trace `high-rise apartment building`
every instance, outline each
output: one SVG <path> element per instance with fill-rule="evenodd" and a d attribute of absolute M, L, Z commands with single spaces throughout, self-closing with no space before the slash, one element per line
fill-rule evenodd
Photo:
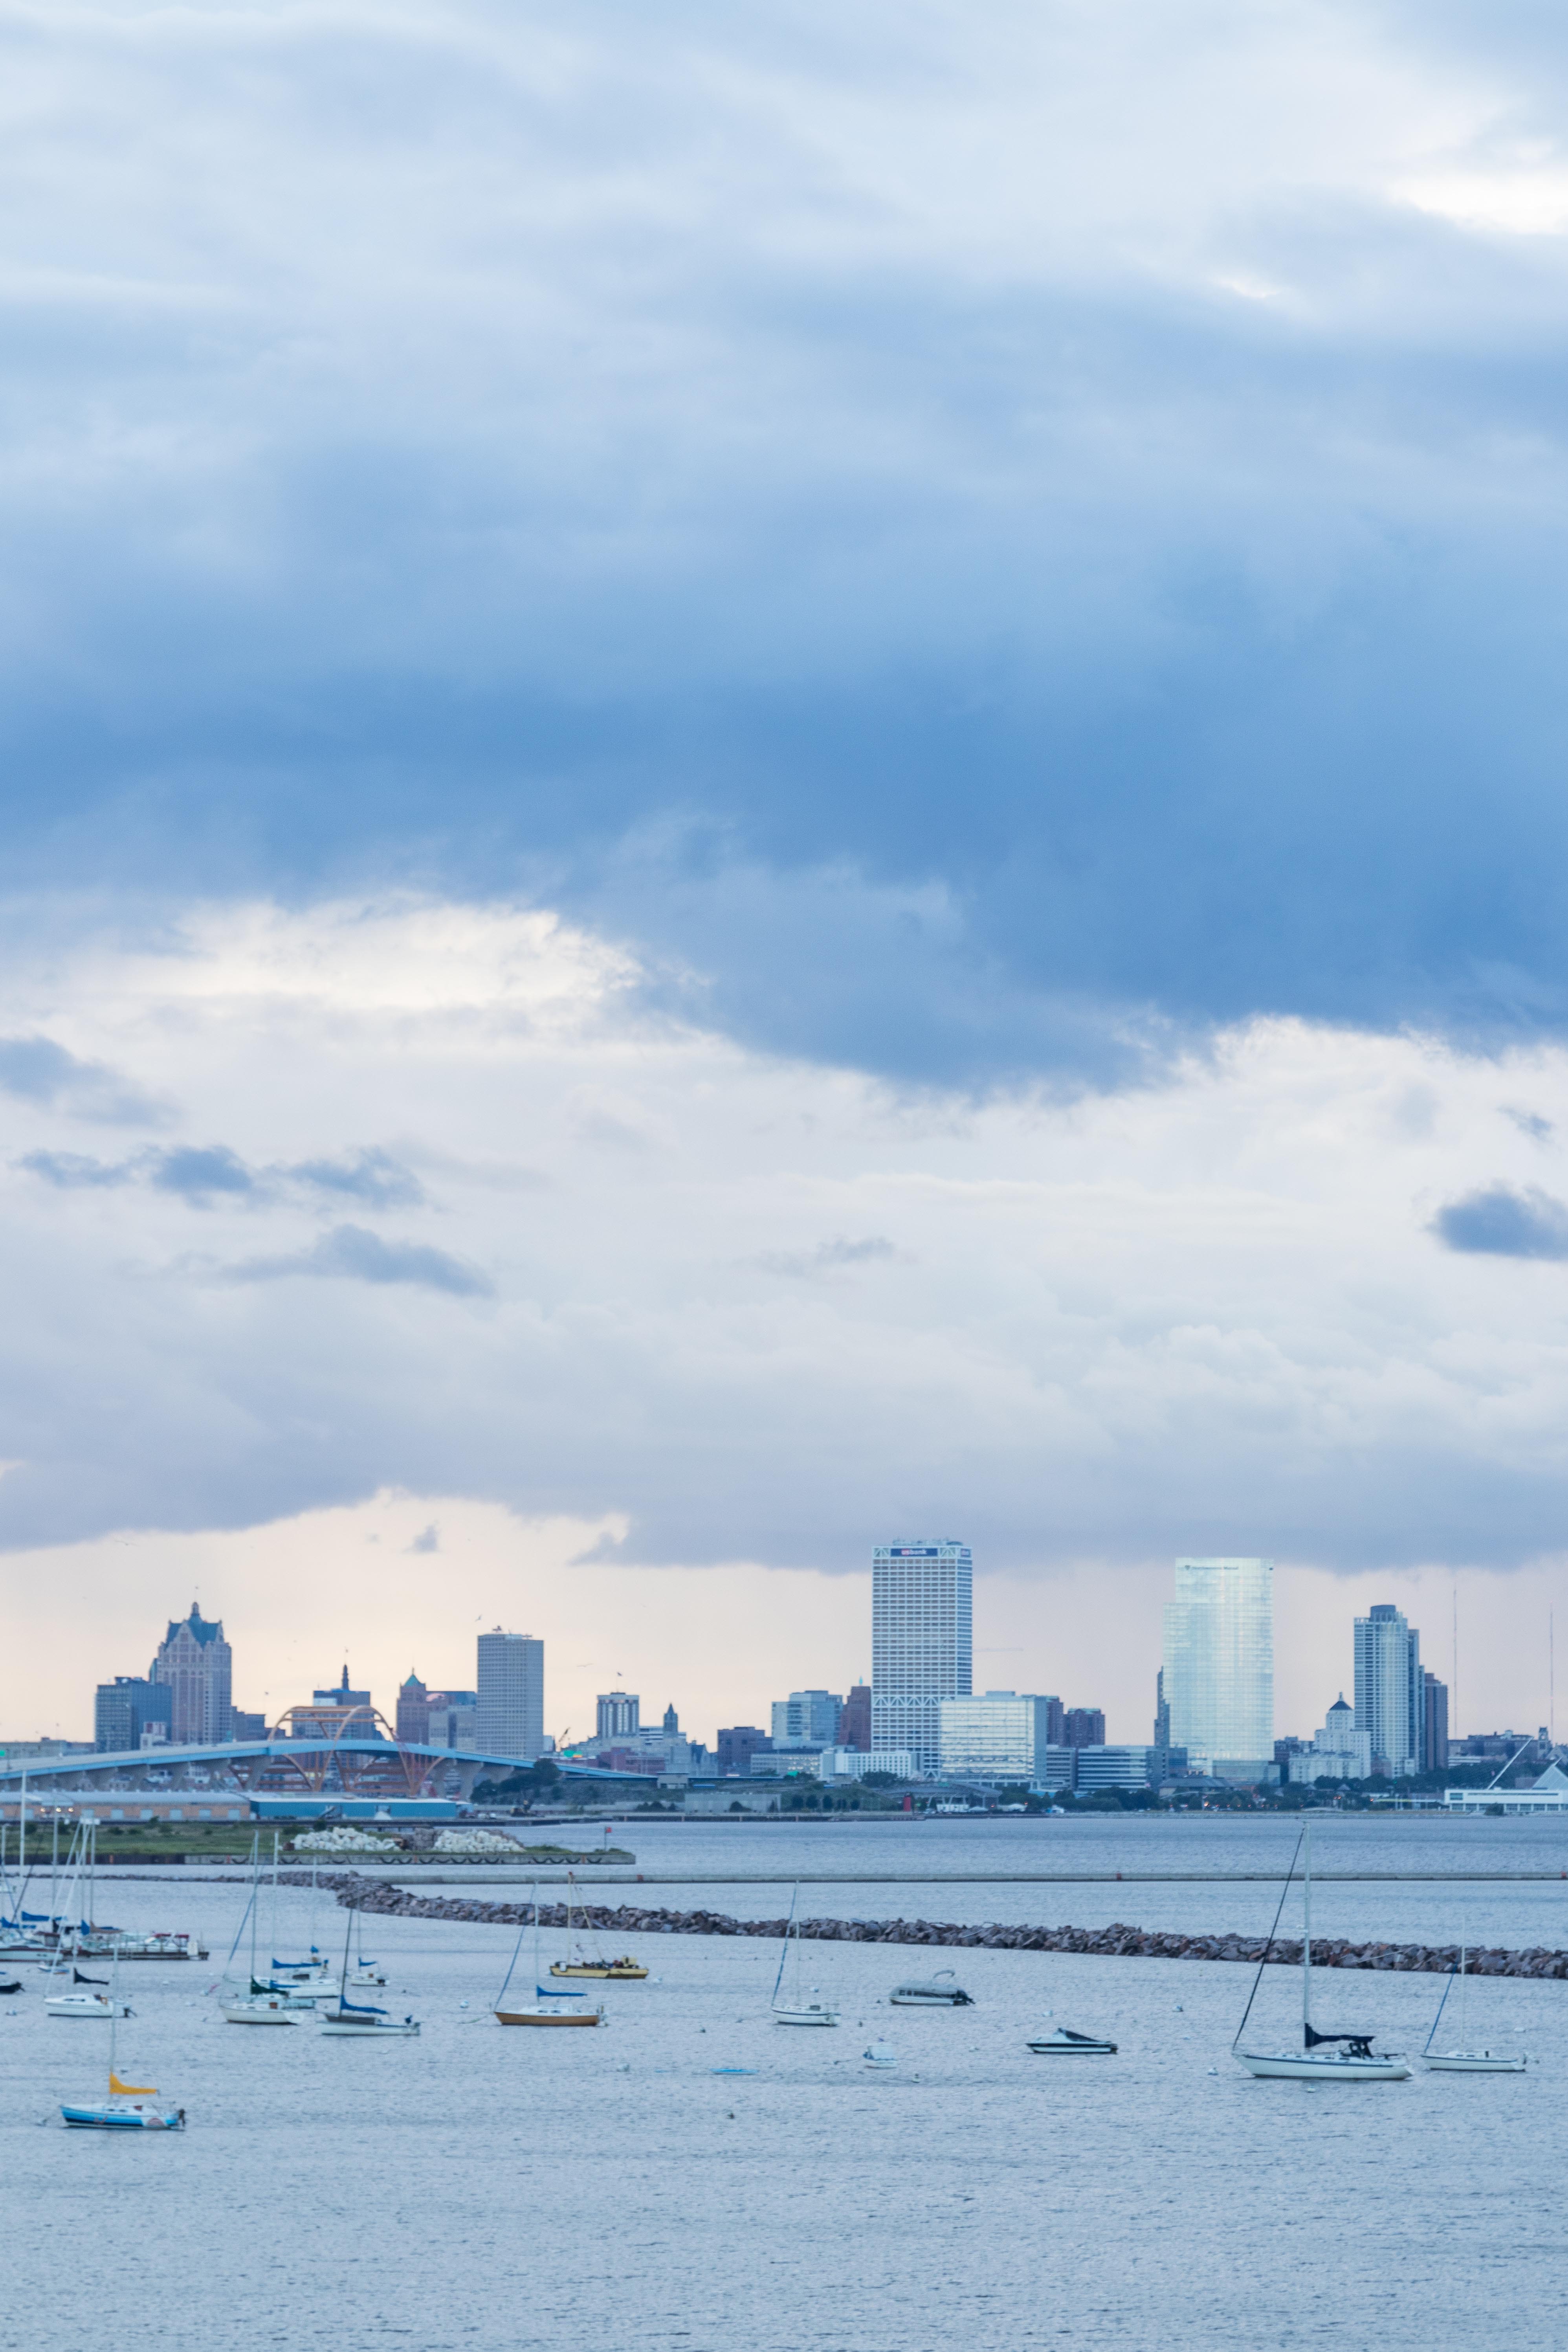
<path fill-rule="evenodd" d="M 1165 1606 L 1162 1697 L 1169 1711 L 1169 1742 L 1187 1751 L 1190 1769 L 1207 1774 L 1222 1765 L 1256 1764 L 1260 1780 L 1273 1755 L 1273 1562 L 1260 1559 L 1179 1559 L 1175 1564 L 1175 1598 Z"/>
<path fill-rule="evenodd" d="M 205 1621 L 195 1602 L 186 1621 L 171 1621 L 150 1670 L 150 1679 L 167 1685 L 171 1693 L 170 1739 L 174 1745 L 227 1743 L 232 1736 L 232 1650 L 224 1637 L 221 1621 Z"/>
<path fill-rule="evenodd" d="M 1102 1746 L 1105 1742 L 1105 1715 L 1100 1708 L 1074 1708 L 1066 1710 L 1063 1729 L 1063 1744 L 1075 1748 Z"/>
<path fill-rule="evenodd" d="M 1164 1695 L 1164 1676 L 1162 1669 L 1157 1675 L 1156 1690 L 1156 1703 L 1153 1726 L 1153 1743 L 1156 1748 L 1167 1748 L 1170 1744 L 1170 1709 Z"/>
<path fill-rule="evenodd" d="M 638 1732 L 640 1728 L 640 1696 L 618 1691 L 597 1696 L 595 1738 L 601 1740 L 620 1738 Z"/>
<path fill-rule="evenodd" d="M 774 1749 L 831 1747 L 837 1743 L 839 1721 L 844 1706 L 842 1697 L 821 1688 L 792 1692 L 786 1699 L 773 1703 L 771 1710 L 772 1743 Z"/>
<path fill-rule="evenodd" d="M 919 1773 L 935 1773 L 940 1768 L 942 1700 L 973 1695 L 973 1573 L 971 1548 L 952 1538 L 938 1542 L 878 1547 L 873 1556 L 872 1751 L 908 1750 Z"/>
<path fill-rule="evenodd" d="M 430 1706 L 428 1689 L 413 1671 L 398 1690 L 395 1716 L 395 1732 L 398 1741 L 410 1745 L 424 1746 L 429 1743 Z"/>
<path fill-rule="evenodd" d="M 872 1692 L 869 1684 L 856 1684 L 848 1690 L 840 1717 L 837 1738 L 837 1747 L 856 1752 L 869 1753 L 871 1747 L 871 1719 Z"/>
<path fill-rule="evenodd" d="M 1367 1737 L 1373 1770 L 1394 1778 L 1413 1775 L 1420 1769 L 1425 1734 L 1426 1697 L 1417 1633 L 1393 1604 L 1377 1604 L 1366 1617 L 1354 1620 L 1354 1715 L 1357 1730 Z"/>
<path fill-rule="evenodd" d="M 478 1638 L 478 1670 L 477 1746 L 482 1754 L 532 1761 L 543 1751 L 543 1642 L 531 1637 L 508 1633 L 498 1627 Z"/>
<path fill-rule="evenodd" d="M 1423 1673 L 1424 1706 L 1422 1770 L 1428 1772 L 1445 1772 L 1448 1768 L 1448 1687 L 1429 1670 Z"/>

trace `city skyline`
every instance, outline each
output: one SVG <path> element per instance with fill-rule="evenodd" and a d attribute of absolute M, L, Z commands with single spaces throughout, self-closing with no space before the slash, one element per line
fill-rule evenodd
<path fill-rule="evenodd" d="M 870 1580 L 864 1576 L 814 1580 L 819 1605 L 804 1626 L 790 1598 L 795 1582 L 758 1574 L 746 1609 L 731 1613 L 728 1643 L 705 1653 L 700 1637 L 709 1580 L 692 1579 L 689 1611 L 646 1607 L 636 1640 L 617 1643 L 634 1661 L 652 1721 L 673 1701 L 692 1737 L 710 1742 L 723 1724 L 749 1720 L 768 1729 L 771 1707 L 789 1690 L 824 1685 L 823 1657 L 847 1660 L 833 1687 L 847 1693 L 869 1651 Z M 1058 1609 L 1031 1626 L 1025 1613 L 1034 1591 L 975 1570 L 975 1688 L 1060 1693 L 1068 1706 L 1106 1702 L 1106 1738 L 1113 1744 L 1147 1743 L 1171 1564 L 1150 1570 L 1150 1601 L 1137 1631 L 1111 1645 L 1089 1609 L 1074 1635 Z M 1390 1602 L 1397 1580 L 1378 1578 L 1354 1582 L 1281 1570 L 1282 1652 L 1293 1661 L 1293 1678 L 1278 1699 L 1276 1734 L 1310 1739 L 1335 1693 L 1353 1689 L 1352 1619 Z M 632 1669 L 625 1656 L 587 1663 L 569 1624 L 550 1616 L 563 1579 L 537 1555 L 528 1613 L 542 1602 L 551 1662 L 548 1734 L 579 1739 L 595 1730 L 594 1688 L 612 1688 Z M 1497 1649 L 1495 1672 L 1480 1672 L 1478 1633 L 1466 1629 L 1461 1662 L 1484 1713 L 1460 1720 L 1457 1730 L 1490 1729 L 1504 1722 L 1549 1719 L 1550 1693 L 1530 1698 L 1512 1643 Z M 286 1629 L 296 1601 L 285 1578 L 268 1578 L 269 1610 L 244 1621 L 237 1703 L 264 1696 L 269 1721 L 277 1701 L 251 1683 L 281 1633 L 296 1653 L 303 1637 Z M 415 1662 L 430 1691 L 471 1688 L 474 1670 L 440 1684 L 429 1662 L 474 1653 L 438 1595 L 426 1596 L 426 1631 L 414 1636 Z M 136 1662 L 136 1644 L 148 1639 L 144 1622 L 129 1633 L 130 1658 L 110 1659 L 54 1717 L 5 1726 L 11 1737 L 91 1738 L 93 1684 Z M 363 1626 L 350 1635 L 352 1675 L 391 1719 L 409 1659 L 383 1643 L 388 1667 L 374 1663 Z M 288 1706 L 338 1676 L 329 1652 L 286 1685 Z M 600 1570 L 613 1586 L 654 1600 L 650 1581 Z M 798 1670 L 775 1676 L 763 1661 L 794 1655 Z M 408 1519 L 418 1507 L 405 1500 L 386 1509 Z M 158 1595 L 153 1601 L 154 1632 L 163 1631 Z M 514 1536 L 504 1520 L 496 1534 Z"/>

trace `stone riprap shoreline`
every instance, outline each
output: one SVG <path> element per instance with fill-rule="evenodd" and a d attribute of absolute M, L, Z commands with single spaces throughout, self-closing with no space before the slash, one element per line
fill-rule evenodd
<path fill-rule="evenodd" d="M 1300 1966 L 1302 1946 L 1299 1940 L 1147 1931 L 1119 1924 L 1096 1929 L 997 1925 L 969 1927 L 922 1920 L 802 1919 L 798 1931 L 804 1939 L 952 1949 L 984 1949 L 1226 1962 Z M 532 1904 L 425 1895 L 353 1874 L 322 1874 L 319 1884 L 334 1891 L 340 1905 L 377 1915 L 519 1927 L 533 1920 Z M 787 1929 L 785 1918 L 742 1919 L 702 1909 L 686 1911 L 577 1903 L 571 1916 L 584 1929 L 617 1938 L 666 1933 L 781 1939 Z M 1377 1971 L 1443 1973 L 1458 1966 L 1460 1948 L 1313 1939 L 1314 1967 Z M 1466 1974 L 1518 1978 L 1568 1979 L 1568 1949 L 1470 1948 Z M 568 1923 L 564 1904 L 541 1903 L 540 1925 L 559 1929 Z"/>

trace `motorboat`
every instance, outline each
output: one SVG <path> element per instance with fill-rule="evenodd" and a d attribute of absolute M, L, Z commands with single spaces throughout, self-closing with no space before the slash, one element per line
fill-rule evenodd
<path fill-rule="evenodd" d="M 1431 2047 L 1456 1976 L 1459 1979 L 1458 2031 L 1462 2042 L 1468 2042 L 1466 2031 L 1468 1990 L 1468 1945 L 1461 1943 L 1458 1963 L 1450 1972 L 1421 2056 L 1426 2071 L 1458 2074 L 1522 2074 L 1528 2065 L 1525 2054 L 1518 2053 L 1499 2053 L 1469 2047 L 1436 2053 Z"/>
<path fill-rule="evenodd" d="M 889 2070 L 897 2065 L 897 2054 L 890 2045 L 879 2040 L 870 2045 L 862 2053 L 863 2063 L 876 2070 Z"/>
<path fill-rule="evenodd" d="M 1078 2032 L 1064 2027 L 1057 2027 L 1049 2033 L 1030 2040 L 1026 2046 L 1034 2054 L 1061 2054 L 1080 2056 L 1118 2054 L 1118 2044 L 1105 2038 Z"/>
<path fill-rule="evenodd" d="M 574 1991 L 556 1992 L 539 1982 L 541 1969 L 538 1890 L 536 1883 L 532 1890 L 534 2000 L 508 2000 L 508 1992 L 528 1925 L 526 1919 L 520 1927 L 518 1938 L 502 1985 L 492 2006 L 492 2013 L 501 2026 L 548 2028 L 596 2028 L 604 2022 L 603 2008 L 586 2008 Z"/>
<path fill-rule="evenodd" d="M 973 1997 L 958 1984 L 953 1970 L 944 1969 L 930 1979 L 907 1981 L 895 1987 L 889 1997 L 892 2005 L 926 2007 L 943 2006 L 952 2008 L 973 2005 Z"/>
<path fill-rule="evenodd" d="M 1311 2023 L 1310 1825 L 1304 1825 L 1298 1849 L 1303 1857 L 1302 2046 L 1300 2050 L 1264 2052 L 1244 2050 L 1239 2047 L 1294 1874 L 1295 1856 L 1280 1896 L 1280 1901 L 1233 2045 L 1232 2054 L 1255 2078 L 1291 2080 L 1321 2084 L 1405 2081 L 1414 2072 L 1402 2054 L 1374 2053 L 1372 2035 L 1357 2031 L 1325 2032 Z"/>
<path fill-rule="evenodd" d="M 827 2002 L 816 1998 L 808 1998 L 802 1983 L 803 1962 L 798 1909 L 798 1883 L 795 1890 L 772 2001 L 772 2013 L 775 2023 L 787 2026 L 837 2028 L 840 2022 L 839 2012 Z M 794 1951 L 789 1990 L 784 1991 L 784 1972 Z M 809 1990 L 815 1996 L 816 1987 Z"/>

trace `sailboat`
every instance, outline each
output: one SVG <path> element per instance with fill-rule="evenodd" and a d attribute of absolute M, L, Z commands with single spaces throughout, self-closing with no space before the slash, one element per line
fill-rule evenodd
<path fill-rule="evenodd" d="M 648 1969 L 628 1955 L 608 1961 L 596 1954 L 580 1956 L 574 1935 L 574 1873 L 567 1873 L 567 1921 L 568 1958 L 563 1961 L 552 1962 L 549 1972 L 553 1979 L 627 1981 L 647 1979 Z"/>
<path fill-rule="evenodd" d="M 558 1994 L 540 1984 L 541 1967 L 538 1888 L 535 1883 L 531 1891 L 535 1994 L 533 2002 L 508 2001 L 507 1995 L 528 1923 L 522 1922 L 502 1987 L 497 1995 L 492 2012 L 502 2026 L 559 2027 L 597 2027 L 605 2021 L 603 2009 L 556 2005 L 578 2000 L 573 1993 Z"/>
<path fill-rule="evenodd" d="M 108 2074 L 109 2093 L 103 2101 L 78 2105 L 62 2103 L 61 2113 L 67 2127 L 113 2130 L 183 2130 L 185 2119 L 184 2109 L 142 2104 L 160 2097 L 156 2086 L 137 2085 L 122 2081 L 116 2071 L 116 2033 L 118 2015 L 131 2013 L 117 2007 L 112 1997 L 118 1989 L 118 1961 L 117 1958 L 110 1986 L 110 2035 Z"/>
<path fill-rule="evenodd" d="M 802 1965 L 801 1942 L 797 1915 L 799 1883 L 795 1887 L 772 2003 L 772 2011 L 775 2023 L 795 2026 L 836 2027 L 840 2023 L 839 2013 L 823 2000 L 805 1999 L 801 1981 Z M 794 1946 L 794 1960 L 789 1992 L 783 2000 L 780 1997 L 786 1968 Z"/>
<path fill-rule="evenodd" d="M 351 1908 L 346 1924 L 342 1984 L 334 2005 L 324 2011 L 321 2029 L 322 2034 L 338 2037 L 381 2038 L 415 2037 L 420 2033 L 420 2023 L 408 2014 L 399 2021 L 379 2007 L 350 2001 L 345 1994 L 349 1972 L 349 1947 L 355 1916 Z"/>
<path fill-rule="evenodd" d="M 1410 2080 L 1413 2069 L 1400 2054 L 1374 2054 L 1370 2033 L 1345 2031 L 1323 2032 L 1311 2023 L 1310 1909 L 1310 1829 L 1305 1826 L 1299 1847 L 1303 1858 L 1302 2022 L 1304 2044 L 1300 2052 L 1263 2053 L 1246 2051 L 1239 2047 L 1293 1874 L 1294 1860 L 1281 1894 L 1279 1906 L 1231 2053 L 1254 2077 L 1328 2083 Z"/>
<path fill-rule="evenodd" d="M 1464 2041 L 1468 2002 L 1467 1945 L 1462 1942 L 1457 1968 L 1450 1970 L 1428 2037 L 1421 2054 L 1427 2071 L 1459 2073 L 1524 2073 L 1528 2063 L 1523 2053 L 1495 2053 L 1488 2050 L 1476 2051 L 1467 2048 L 1435 2053 L 1431 2046 L 1456 1975 L 1460 1979 L 1459 2034 Z"/>
<path fill-rule="evenodd" d="M 251 1893 L 247 1909 L 250 1928 L 248 1992 L 226 1994 L 222 2005 L 225 2021 L 237 2025 L 290 2027 L 303 2022 L 303 2013 L 313 2010 L 313 2001 L 258 1978 L 257 1951 L 259 1881 L 259 1832 L 253 1834 Z M 226 1965 L 226 1977 L 246 1922 L 243 1917 Z"/>

